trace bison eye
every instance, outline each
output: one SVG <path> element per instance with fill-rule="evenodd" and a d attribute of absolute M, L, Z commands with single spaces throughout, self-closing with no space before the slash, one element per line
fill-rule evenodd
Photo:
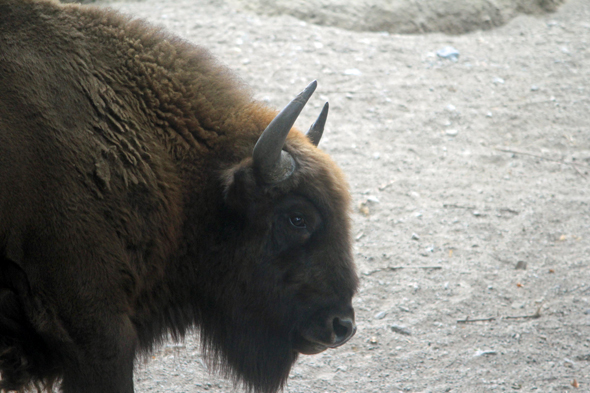
<path fill-rule="evenodd" d="M 306 228 L 306 222 L 304 217 L 300 214 L 297 213 L 292 215 L 289 218 L 290 224 L 297 228 L 302 229 Z"/>

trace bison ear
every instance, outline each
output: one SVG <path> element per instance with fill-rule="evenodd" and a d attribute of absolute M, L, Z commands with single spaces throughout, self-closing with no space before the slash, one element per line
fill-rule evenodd
<path fill-rule="evenodd" d="M 256 191 L 257 187 L 251 164 L 251 162 L 246 162 L 229 170 L 224 174 L 223 185 L 224 186 L 223 195 L 225 203 L 230 207 L 238 211 L 244 210 L 248 205 Z"/>
<path fill-rule="evenodd" d="M 23 269 L 20 264 L 5 256 L 0 256 L 0 287 L 7 288 L 15 292 L 19 295 L 24 297 L 31 294 L 30 284 L 26 273 Z"/>
<path fill-rule="evenodd" d="M 283 150 L 284 143 L 290 130 L 306 103 L 317 87 L 317 81 L 314 80 L 274 118 L 263 132 L 256 144 L 253 151 L 253 165 L 257 176 L 266 184 L 272 184 L 280 182 L 290 177 L 295 169 L 295 162 L 292 156 L 287 152 Z"/>

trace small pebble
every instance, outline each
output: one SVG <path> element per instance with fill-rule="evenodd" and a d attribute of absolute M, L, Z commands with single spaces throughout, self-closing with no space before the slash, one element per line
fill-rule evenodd
<path fill-rule="evenodd" d="M 359 211 L 362 215 L 367 216 L 371 215 L 370 214 L 370 211 L 366 203 L 362 202 L 359 205 Z"/>
<path fill-rule="evenodd" d="M 378 198 L 375 196 L 371 196 L 371 195 L 366 198 L 367 202 L 369 202 L 377 204 L 380 202 Z"/>
<path fill-rule="evenodd" d="M 454 47 L 448 46 L 441 49 L 436 52 L 437 56 L 441 58 L 450 60 L 456 62 L 460 56 L 460 52 L 456 49 Z"/>
<path fill-rule="evenodd" d="M 570 368 L 574 368 L 575 364 L 573 361 L 567 358 L 564 358 L 564 366 Z"/>
<path fill-rule="evenodd" d="M 481 351 L 483 350 L 477 350 L 475 354 L 474 353 L 474 357 L 488 356 L 493 355 L 497 355 L 498 353 L 497 351 L 491 350 Z"/>
<path fill-rule="evenodd" d="M 418 240 L 420 239 L 419 235 L 418 235 L 415 233 L 413 233 L 411 237 L 412 240 Z"/>
<path fill-rule="evenodd" d="M 398 325 L 394 325 L 391 325 L 391 330 L 394 332 L 404 335 L 411 335 L 411 332 L 405 327 Z"/>
<path fill-rule="evenodd" d="M 516 270 L 526 270 L 527 268 L 527 263 L 524 261 L 518 261 L 515 267 Z"/>
<path fill-rule="evenodd" d="M 380 320 L 384 318 L 385 317 L 387 313 L 382 311 L 374 315 L 374 319 Z"/>
<path fill-rule="evenodd" d="M 459 132 L 455 129 L 449 129 L 445 131 L 446 135 L 451 136 L 456 136 L 458 133 Z"/>
<path fill-rule="evenodd" d="M 571 385 L 575 388 L 579 388 L 579 384 L 577 380 L 575 378 L 571 383 Z"/>
<path fill-rule="evenodd" d="M 352 69 L 348 69 L 343 72 L 345 74 L 343 75 L 357 76 L 361 76 L 362 74 L 362 73 L 359 69 L 355 68 L 350 68 Z"/>

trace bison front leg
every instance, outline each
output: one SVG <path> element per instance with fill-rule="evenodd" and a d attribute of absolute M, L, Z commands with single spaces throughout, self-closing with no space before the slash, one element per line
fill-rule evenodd
<path fill-rule="evenodd" d="M 133 393 L 133 370 L 137 338 L 130 320 L 126 317 L 110 319 L 108 325 L 98 329 L 94 326 L 92 334 L 85 335 L 88 341 L 77 343 L 77 358 L 67 362 L 64 372 L 62 387 L 63 393 Z M 103 319 L 99 324 L 107 322 Z"/>

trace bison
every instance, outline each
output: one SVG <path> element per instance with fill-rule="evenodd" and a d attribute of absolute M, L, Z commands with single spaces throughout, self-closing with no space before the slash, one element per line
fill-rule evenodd
<path fill-rule="evenodd" d="M 358 282 L 351 250 L 350 195 L 342 171 L 317 147 L 327 115 L 328 105 L 305 135 L 292 125 L 316 87 L 315 80 L 279 113 L 252 99 L 248 89 L 205 50 L 141 21 L 95 7 L 61 4 L 51 0 L 0 0 L 0 391 L 57 388 L 66 393 L 132 393 L 134 360 L 167 338 L 180 339 L 191 329 L 198 328 L 205 353 L 228 376 L 250 391 L 270 393 L 281 389 L 298 354 L 313 354 L 344 344 L 356 331 L 352 301 Z"/>

